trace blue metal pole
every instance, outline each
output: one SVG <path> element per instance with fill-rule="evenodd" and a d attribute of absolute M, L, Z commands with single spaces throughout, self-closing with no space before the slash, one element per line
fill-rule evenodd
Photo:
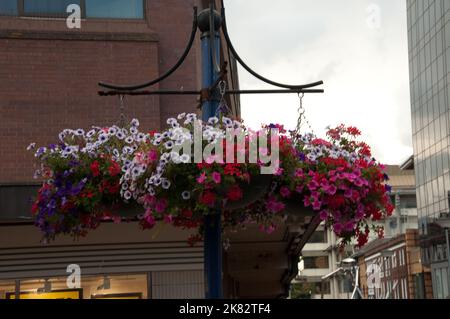
<path fill-rule="evenodd" d="M 221 230 L 221 210 L 214 210 L 204 218 L 204 266 L 207 284 L 206 298 L 211 299 L 218 299 L 222 298 L 222 253 Z M 212 53 L 216 55 L 216 61 L 220 61 L 220 39 L 218 31 L 214 36 L 215 45 L 214 46 L 215 52 L 212 52 L 210 38 L 210 32 L 203 32 L 201 39 L 202 57 L 202 84 L 203 88 L 208 88 L 212 86 L 220 75 L 214 69 Z M 203 103 L 202 108 L 202 118 L 204 121 L 214 116 L 219 105 L 219 99 L 213 97 L 212 99 Z"/>

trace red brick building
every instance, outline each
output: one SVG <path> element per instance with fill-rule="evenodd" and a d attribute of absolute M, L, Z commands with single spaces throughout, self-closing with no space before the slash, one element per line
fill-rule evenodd
<path fill-rule="evenodd" d="M 418 230 L 408 229 L 406 233 L 390 238 L 378 239 L 371 242 L 361 249 L 356 255 L 358 258 L 358 264 L 360 268 L 360 286 L 365 298 L 376 299 L 432 299 L 431 274 L 429 269 L 423 265 L 420 256 L 419 235 Z M 379 271 L 379 285 L 376 284 L 374 263 Z M 373 285 L 367 283 L 371 280 Z"/>

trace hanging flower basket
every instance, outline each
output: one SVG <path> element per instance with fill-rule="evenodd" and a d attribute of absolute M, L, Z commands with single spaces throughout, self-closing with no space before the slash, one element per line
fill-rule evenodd
<path fill-rule="evenodd" d="M 389 187 L 384 184 L 387 178 L 381 165 L 371 158 L 370 149 L 366 144 L 358 141 L 359 131 L 351 127 L 340 126 L 327 132 L 327 141 L 309 135 L 298 136 L 286 132 L 281 125 L 269 125 L 256 132 L 246 129 L 241 122 L 226 117 L 212 118 L 205 122 L 199 121 L 195 114 L 181 114 L 167 120 L 168 129 L 161 132 L 140 132 L 138 120 L 134 120 L 126 127 L 94 127 L 86 133 L 83 129 L 61 131 L 58 143 L 36 149 L 35 155 L 41 165 L 35 174 L 44 181 L 32 209 L 37 226 L 42 230 L 46 239 L 54 239 L 57 234 L 68 234 L 75 237 L 86 235 L 89 231 L 98 227 L 103 220 L 112 219 L 116 222 L 137 217 L 142 228 L 152 228 L 159 220 L 181 228 L 197 228 L 200 232 L 189 241 L 201 240 L 204 216 L 218 210 L 223 211 L 223 226 L 251 223 L 258 223 L 262 231 L 270 233 L 277 227 L 275 221 L 283 214 L 306 208 L 319 215 L 345 243 L 356 237 L 360 245 L 367 241 L 371 221 L 380 219 L 390 214 L 393 208 L 389 200 Z M 270 175 L 260 174 L 269 164 L 261 159 L 269 155 L 279 154 Z M 229 133 L 240 134 L 240 142 L 230 144 Z M 265 144 L 258 139 L 262 135 L 267 136 Z M 255 162 L 251 149 L 258 152 Z M 373 228 L 381 235 L 381 228 Z"/>
<path fill-rule="evenodd" d="M 254 203 L 260 200 L 267 194 L 272 183 L 272 175 L 255 175 L 249 183 L 241 183 L 240 187 L 242 190 L 242 199 L 235 201 L 227 201 L 224 208 L 227 210 L 235 210 L 242 209 L 249 206 Z"/>

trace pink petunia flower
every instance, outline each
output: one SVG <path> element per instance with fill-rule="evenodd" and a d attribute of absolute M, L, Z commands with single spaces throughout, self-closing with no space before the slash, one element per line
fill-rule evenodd
<path fill-rule="evenodd" d="M 280 189 L 280 193 L 282 197 L 287 198 L 291 195 L 291 192 L 288 187 L 285 186 Z"/>
<path fill-rule="evenodd" d="M 173 220 L 173 216 L 171 215 L 165 215 L 164 218 L 164 222 L 168 224 L 172 224 Z"/>
<path fill-rule="evenodd" d="M 213 180 L 216 184 L 220 184 L 221 182 L 221 174 L 217 172 L 213 172 L 212 174 L 212 178 Z"/>
<path fill-rule="evenodd" d="M 167 201 L 166 199 L 162 199 L 158 201 L 155 207 L 156 212 L 161 213 L 162 213 L 166 210 L 167 206 Z"/>
<path fill-rule="evenodd" d="M 200 184 L 203 184 L 205 182 L 206 178 L 206 174 L 205 172 L 201 172 L 203 173 L 197 178 L 197 182 Z"/>

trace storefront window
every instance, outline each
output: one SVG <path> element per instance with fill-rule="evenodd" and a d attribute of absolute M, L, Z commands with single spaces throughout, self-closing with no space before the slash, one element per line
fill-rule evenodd
<path fill-rule="evenodd" d="M 67 278 L 51 278 L 27 280 L 20 280 L 20 291 L 18 291 L 20 299 L 148 299 L 147 274 L 137 274 L 135 275 L 110 275 L 86 276 L 81 278 L 81 287 L 72 289 L 67 287 Z M 0 282 L 0 299 L 15 299 L 16 295 L 16 282 L 12 281 Z"/>

